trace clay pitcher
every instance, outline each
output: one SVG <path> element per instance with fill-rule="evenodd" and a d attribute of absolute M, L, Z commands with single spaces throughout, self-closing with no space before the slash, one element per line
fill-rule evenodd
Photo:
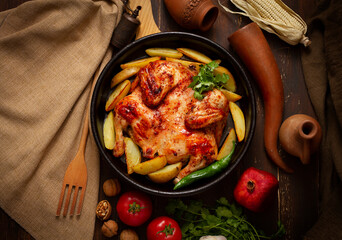
<path fill-rule="evenodd" d="M 303 114 L 296 114 L 286 119 L 282 124 L 279 131 L 279 140 L 282 147 L 285 151 L 294 156 L 299 157 L 303 164 L 308 164 L 310 161 L 310 157 L 319 147 L 321 141 L 322 135 L 322 131 L 320 126 L 318 122 L 313 118 L 307 115 Z"/>
<path fill-rule="evenodd" d="M 219 10 L 218 7 L 213 4 L 211 0 L 164 0 L 166 6 L 169 12 L 172 17 L 178 24 L 187 29 L 198 29 L 202 31 L 206 31 L 210 29 L 216 20 L 218 15 Z"/>

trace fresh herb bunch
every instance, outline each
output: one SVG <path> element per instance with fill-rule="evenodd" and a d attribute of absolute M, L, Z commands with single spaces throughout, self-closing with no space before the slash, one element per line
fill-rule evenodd
<path fill-rule="evenodd" d="M 222 88 L 222 85 L 226 83 L 229 79 L 229 75 L 225 74 L 226 73 L 216 75 L 215 77 L 214 73 L 214 69 L 218 67 L 220 65 L 215 61 L 213 61 L 209 63 L 201 66 L 200 70 L 197 76 L 194 76 L 192 81 L 189 86 L 191 88 L 195 91 L 194 93 L 194 97 L 199 100 L 202 100 L 204 97 L 203 93 L 214 89 L 215 88 Z"/>
<path fill-rule="evenodd" d="M 278 221 L 278 231 L 274 234 L 270 236 L 266 236 L 262 231 L 256 229 L 251 223 L 247 221 L 242 209 L 234 204 L 230 204 L 226 198 L 222 197 L 217 200 L 217 204 L 215 208 L 210 208 L 206 206 L 200 201 L 193 201 L 188 205 L 179 199 L 171 199 L 166 207 L 166 212 L 171 216 L 177 220 L 181 227 L 183 240 L 187 240 L 198 239 L 202 236 L 209 235 L 224 235 L 228 240 L 239 239 L 278 239 L 285 234 L 284 226 Z"/>

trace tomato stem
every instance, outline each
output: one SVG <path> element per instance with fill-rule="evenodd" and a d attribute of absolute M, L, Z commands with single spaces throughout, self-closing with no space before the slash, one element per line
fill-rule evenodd
<path fill-rule="evenodd" d="M 165 225 L 165 226 L 164 230 L 158 231 L 157 234 L 161 233 L 165 233 L 166 238 L 168 235 L 173 235 L 174 229 L 176 228 L 172 228 L 170 223 L 169 225 Z"/>
<path fill-rule="evenodd" d="M 135 202 L 131 203 L 133 204 L 129 204 L 129 209 L 128 211 L 132 213 L 133 214 L 134 214 L 141 211 L 142 208 L 143 210 L 143 207 L 142 207 L 138 204 Z"/>

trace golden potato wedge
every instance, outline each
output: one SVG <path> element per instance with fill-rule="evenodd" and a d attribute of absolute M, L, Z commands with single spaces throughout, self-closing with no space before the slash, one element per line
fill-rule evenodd
<path fill-rule="evenodd" d="M 134 166 L 133 169 L 134 172 L 142 175 L 146 175 L 156 171 L 164 167 L 167 163 L 166 157 L 164 156 L 158 156 L 156 158 L 142 162 Z"/>
<path fill-rule="evenodd" d="M 141 153 L 139 148 L 134 142 L 131 138 L 125 137 L 124 139 L 125 147 L 125 151 L 127 168 L 127 172 L 128 174 L 132 174 L 134 172 L 133 170 L 134 166 L 141 163 Z"/>
<path fill-rule="evenodd" d="M 214 69 L 214 75 L 222 74 L 224 73 L 228 75 L 229 77 L 228 81 L 224 85 L 224 87 L 228 90 L 232 92 L 236 92 L 236 83 L 234 78 L 230 71 L 226 68 L 222 66 L 220 66 Z"/>
<path fill-rule="evenodd" d="M 225 157 L 232 151 L 234 144 L 236 144 L 236 134 L 234 128 L 231 128 L 228 135 L 225 140 L 218 154 L 217 159 L 218 160 L 220 160 Z"/>
<path fill-rule="evenodd" d="M 130 67 L 137 67 L 141 68 L 146 66 L 148 63 L 159 60 L 162 58 L 159 56 L 154 56 L 156 57 L 152 57 L 140 59 L 136 60 L 126 63 L 120 65 L 121 68 L 124 69 Z"/>
<path fill-rule="evenodd" d="M 245 120 L 243 112 L 237 104 L 233 102 L 229 102 L 229 108 L 231 112 L 234 124 L 237 137 L 238 141 L 240 142 L 244 139 L 245 135 Z"/>
<path fill-rule="evenodd" d="M 104 144 L 107 149 L 111 150 L 114 148 L 115 144 L 115 139 L 114 120 L 114 116 L 112 111 L 110 111 L 106 118 L 105 118 L 103 126 L 103 130 Z"/>
<path fill-rule="evenodd" d="M 140 68 L 141 67 L 132 66 L 134 67 L 129 67 L 124 69 L 115 75 L 112 79 L 111 84 L 111 88 L 122 82 L 135 75 L 139 72 Z"/>
<path fill-rule="evenodd" d="M 174 62 L 178 62 L 182 64 L 182 65 L 191 69 L 196 69 L 198 72 L 200 68 L 200 65 L 202 65 L 202 63 L 189 61 L 185 60 L 178 59 L 174 58 L 166 57 L 166 60 L 169 61 Z"/>
<path fill-rule="evenodd" d="M 161 169 L 156 171 L 149 174 L 148 173 L 148 177 L 154 182 L 159 183 L 164 183 L 169 181 L 173 179 L 177 176 L 180 171 L 182 167 L 182 162 L 178 162 L 170 165 L 167 165 Z"/>
<path fill-rule="evenodd" d="M 205 64 L 212 62 L 212 59 L 211 59 L 207 56 L 202 53 L 192 49 L 186 48 L 177 48 L 178 51 L 182 53 L 186 56 L 194 60 L 203 63 L 207 63 Z"/>
<path fill-rule="evenodd" d="M 131 85 L 130 92 L 128 93 L 132 93 L 136 88 L 136 86 L 137 88 L 140 82 L 140 79 L 139 78 L 135 78 L 131 83 Z"/>
<path fill-rule="evenodd" d="M 228 101 L 235 102 L 241 99 L 243 97 L 240 95 L 235 93 L 224 89 L 220 89 L 223 94 L 227 97 Z"/>
<path fill-rule="evenodd" d="M 179 59 L 180 58 L 184 55 L 183 54 L 175 49 L 167 48 L 148 48 L 150 49 L 146 49 L 145 51 L 148 55 L 152 57 L 155 56 L 168 57 Z"/>
<path fill-rule="evenodd" d="M 125 80 L 125 81 L 118 85 L 110 95 L 108 98 L 108 99 L 105 106 L 105 110 L 108 111 L 112 110 L 115 106 L 122 98 L 126 96 L 129 91 L 131 86 L 131 82 L 129 80 Z"/>

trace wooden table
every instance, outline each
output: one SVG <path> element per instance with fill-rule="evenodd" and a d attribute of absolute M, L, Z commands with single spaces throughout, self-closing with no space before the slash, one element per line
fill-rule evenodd
<path fill-rule="evenodd" d="M 260 93 L 254 83 L 256 91 L 257 107 L 257 116 L 256 129 L 253 140 L 247 154 L 230 176 L 208 191 L 194 196 L 192 198 L 200 199 L 209 204 L 214 202 L 219 197 L 224 196 L 231 200 L 233 199 L 232 192 L 238 178 L 245 169 L 252 166 L 271 172 L 278 178 L 280 184 L 278 198 L 267 211 L 261 214 L 247 213 L 250 220 L 267 233 L 272 233 L 276 230 L 277 220 L 281 220 L 285 226 L 287 233 L 284 239 L 301 239 L 305 233 L 317 220 L 319 208 L 318 200 L 318 173 L 319 167 L 317 155 L 313 157 L 311 163 L 306 166 L 301 165 L 298 159 L 289 155 L 280 149 L 281 157 L 295 168 L 295 173 L 287 174 L 280 170 L 266 157 L 263 145 L 263 105 Z M 284 85 L 285 104 L 284 119 L 296 113 L 302 113 L 315 116 L 307 92 L 302 72 L 300 54 L 302 46 L 290 46 L 275 36 L 264 32 L 274 54 L 279 67 Z M 227 49 L 231 50 L 227 37 L 235 31 L 251 21 L 247 18 L 225 13 L 221 8 L 219 16 L 212 29 L 205 33 L 196 31 L 192 32 L 206 37 L 218 43 Z M 156 23 L 161 31 L 187 31 L 177 25 L 170 16 L 162 0 L 151 0 Z M 6 239 L 34 239 L 1 209 L 0 213 L 1 221 L 1 229 Z M 315 0 L 301 0 L 297 1 L 283 0 L 287 5 L 298 13 L 306 20 L 310 17 L 315 8 Z M 154 209 L 154 217 L 164 214 L 164 203 L 166 199 L 159 197 L 153 197 Z M 27 0 L 0 0 L 0 11 L 15 7 Z M 106 179 L 116 176 L 107 168 L 106 163 L 101 161 L 101 179 L 100 186 Z M 95 227 L 94 240 L 105 239 L 100 232 L 101 222 L 97 220 Z M 141 239 L 145 239 L 145 231 L 146 225 L 136 229 Z M 99 196 L 99 201 L 105 198 L 100 187 Z M 123 184 L 123 191 L 130 190 L 129 186 Z M 112 198 L 113 206 L 118 198 Z M 126 226 L 119 224 L 121 229 Z M 218 5 L 217 0 L 212 1 Z M 234 6 L 229 2 L 230 7 Z M 116 219 L 115 214 L 112 219 Z"/>

